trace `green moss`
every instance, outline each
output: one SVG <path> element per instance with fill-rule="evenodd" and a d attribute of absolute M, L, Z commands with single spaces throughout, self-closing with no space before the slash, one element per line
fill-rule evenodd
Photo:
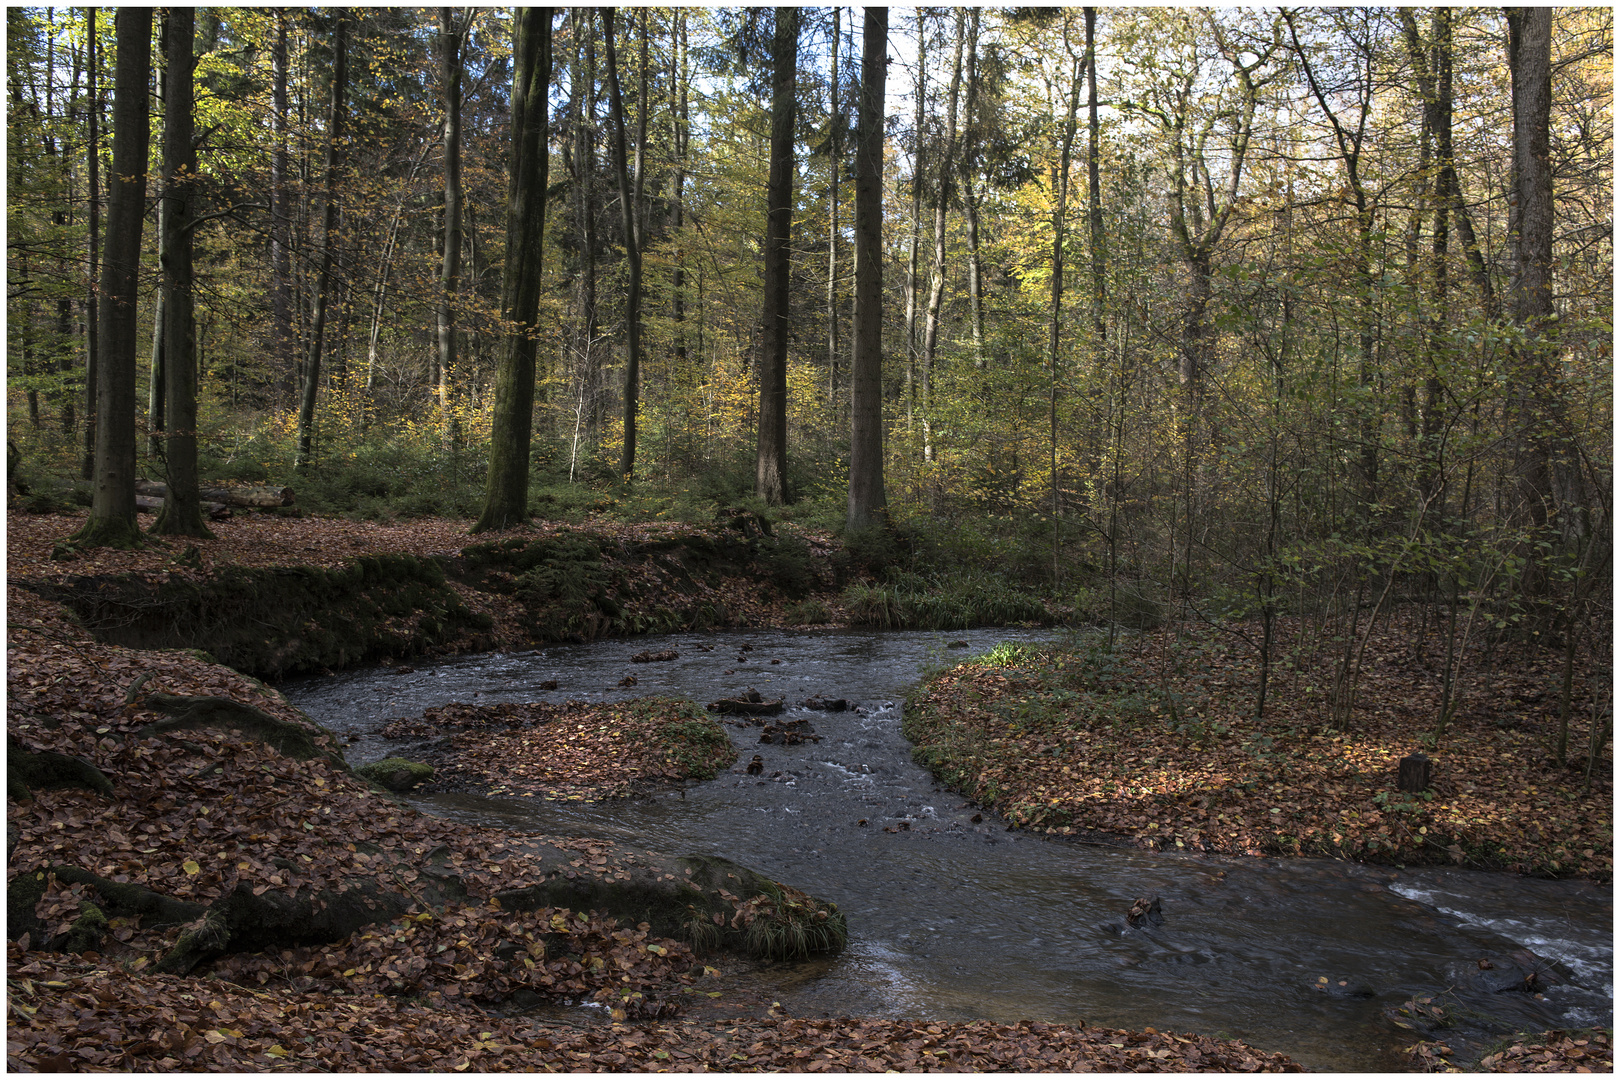
<path fill-rule="evenodd" d="M 80 904 L 80 913 L 71 925 L 62 946 L 65 952 L 80 953 L 99 948 L 108 928 L 108 920 L 100 908 L 86 900 Z"/>
<path fill-rule="evenodd" d="M 431 779 L 434 771 L 431 766 L 397 757 L 391 757 L 357 768 L 354 772 L 363 778 L 376 782 L 391 791 L 399 792 L 408 791 Z"/>

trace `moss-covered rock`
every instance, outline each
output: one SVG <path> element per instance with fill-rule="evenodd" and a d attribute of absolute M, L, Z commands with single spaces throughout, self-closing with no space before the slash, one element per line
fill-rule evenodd
<path fill-rule="evenodd" d="M 549 865 L 555 858 L 557 867 L 542 884 L 496 893 L 494 899 L 510 910 L 529 910 L 548 906 L 601 911 L 629 924 L 648 923 L 652 933 L 686 941 L 699 949 L 721 950 L 777 960 L 840 951 L 847 941 L 847 922 L 835 904 L 816 899 L 719 856 L 697 855 L 674 857 L 617 849 L 604 872 L 580 864 L 576 852 L 541 844 L 535 847 Z"/>
<path fill-rule="evenodd" d="M 372 781 L 393 792 L 403 792 L 408 791 L 428 781 L 435 773 L 431 766 L 397 757 L 390 757 L 373 763 L 358 767 L 355 771 L 358 776 Z"/>

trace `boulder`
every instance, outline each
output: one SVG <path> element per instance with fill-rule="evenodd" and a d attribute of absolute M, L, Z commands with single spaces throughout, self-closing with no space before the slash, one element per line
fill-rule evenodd
<path fill-rule="evenodd" d="M 355 769 L 357 775 L 372 781 L 393 792 L 406 792 L 428 781 L 435 772 L 431 766 L 396 757 L 390 757 Z"/>

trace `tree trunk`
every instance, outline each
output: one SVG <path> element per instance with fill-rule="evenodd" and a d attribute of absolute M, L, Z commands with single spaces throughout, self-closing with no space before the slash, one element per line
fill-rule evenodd
<path fill-rule="evenodd" d="M 979 199 L 975 186 L 978 163 L 980 80 L 977 57 L 981 10 L 974 7 L 971 11 L 967 56 L 968 83 L 965 113 L 963 145 L 960 157 L 960 172 L 967 229 L 968 253 L 967 266 L 970 318 L 975 368 L 984 368 L 984 313 L 979 221 Z"/>
<path fill-rule="evenodd" d="M 347 11 L 338 8 L 334 33 L 334 53 L 325 173 L 325 199 L 321 259 L 313 298 L 307 357 L 305 365 L 297 431 L 296 468 L 306 470 L 311 462 L 316 400 L 319 385 L 324 333 L 331 288 L 333 253 L 337 223 L 337 177 L 344 134 L 348 23 Z"/>
<path fill-rule="evenodd" d="M 589 441 L 595 442 L 600 425 L 598 394 L 599 376 L 596 343 L 598 322 L 596 261 L 597 251 L 596 207 L 593 192 L 595 169 L 595 118 L 596 72 L 595 43 L 589 9 L 574 9 L 575 34 L 584 41 L 584 81 L 577 106 L 580 128 L 576 141 L 575 168 L 577 195 L 577 214 L 581 236 L 580 318 L 581 400 L 580 405 Z"/>
<path fill-rule="evenodd" d="M 763 286 L 761 379 L 756 461 L 756 495 L 770 505 L 782 505 L 788 501 L 786 468 L 788 331 L 790 308 L 791 233 L 794 189 L 794 143 L 796 76 L 798 41 L 798 9 L 790 7 L 776 7 L 773 48 L 773 84 L 766 226 L 763 248 Z"/>
<path fill-rule="evenodd" d="M 839 231 L 839 172 L 842 150 L 841 136 L 842 118 L 839 82 L 840 24 L 841 7 L 834 6 L 832 13 L 832 36 L 830 76 L 829 80 L 830 152 L 828 259 L 826 289 L 828 364 L 828 408 L 836 408 L 839 342 L 836 291 Z"/>
<path fill-rule="evenodd" d="M 956 129 L 966 22 L 964 8 L 956 8 L 956 30 L 951 79 L 947 100 L 945 143 L 937 169 L 934 213 L 933 252 L 928 303 L 926 311 L 921 356 L 920 407 L 924 445 L 924 462 L 934 462 L 933 427 L 931 417 L 933 372 L 936 360 L 946 268 L 946 213 L 950 197 L 956 150 Z"/>
<path fill-rule="evenodd" d="M 859 100 L 855 214 L 855 302 L 851 374 L 851 443 L 847 529 L 853 532 L 881 523 L 886 509 L 883 472 L 882 373 L 882 166 L 888 8 L 868 7 L 864 11 L 862 74 Z"/>
<path fill-rule="evenodd" d="M 167 61 L 164 122 L 163 211 L 160 220 L 168 428 L 166 434 L 167 495 L 151 531 L 155 534 L 212 537 L 202 518 L 197 459 L 197 364 L 193 293 L 192 229 L 195 213 L 197 165 L 193 134 L 195 8 L 175 6 L 168 10 Z"/>
<path fill-rule="evenodd" d="M 452 374 L 456 361 L 456 342 L 455 306 L 459 285 L 462 235 L 461 128 L 461 38 L 456 28 L 453 8 L 440 8 L 440 81 L 445 111 L 444 128 L 444 235 L 437 310 L 437 339 L 440 380 L 438 387 L 443 439 L 448 447 L 458 445 L 460 440 L 459 426 L 452 415 Z"/>
<path fill-rule="evenodd" d="M 97 287 L 100 269 L 100 192 L 99 161 L 101 104 L 99 55 L 96 24 L 96 7 L 86 7 L 88 88 L 89 92 L 87 131 L 87 182 L 88 186 L 87 271 L 88 286 L 85 307 L 86 350 L 84 411 L 86 420 L 81 462 L 81 478 L 93 480 L 97 424 L 99 349 L 99 308 Z"/>
<path fill-rule="evenodd" d="M 636 450 L 641 350 L 642 259 L 637 233 L 637 215 L 630 182 L 626 145 L 625 122 L 614 38 L 615 8 L 600 8 L 608 69 L 609 102 L 613 127 L 614 164 L 620 201 L 628 275 L 626 310 L 627 340 L 623 403 L 623 444 L 618 474 L 625 483 L 633 480 Z"/>
<path fill-rule="evenodd" d="M 1551 525 L 1557 529 L 1565 545 L 1573 550 L 1588 534 L 1589 526 L 1579 452 L 1566 435 L 1559 385 L 1556 315 L 1552 299 L 1553 232 L 1555 219 L 1550 144 L 1551 73 L 1551 8 L 1508 8 L 1510 69 L 1513 83 L 1514 205 L 1518 210 L 1509 311 L 1522 336 L 1515 346 L 1511 415 L 1518 426 L 1516 477 L 1520 520 L 1538 530 Z M 1525 581 L 1530 592 L 1541 592 L 1550 583 L 1543 572 Z"/>
<path fill-rule="evenodd" d="M 275 13 L 276 31 L 272 49 L 272 134 L 274 146 L 270 166 L 270 251 L 272 327 L 272 355 L 276 379 L 290 393 L 296 386 L 295 340 L 292 323 L 289 197 L 286 188 L 288 165 L 288 96 L 287 11 L 279 10 Z"/>
<path fill-rule="evenodd" d="M 1071 174 L 1073 144 L 1077 133 L 1080 92 L 1085 71 L 1081 65 L 1074 64 L 1069 46 L 1069 14 L 1063 13 L 1064 54 L 1071 59 L 1069 92 L 1058 157 L 1053 176 L 1054 202 L 1052 213 L 1053 240 L 1052 244 L 1050 302 L 1048 330 L 1049 402 L 1049 459 L 1053 536 L 1052 567 L 1054 584 L 1059 579 L 1061 502 L 1058 464 L 1059 421 L 1058 408 L 1060 376 L 1062 314 L 1064 287 L 1066 216 Z"/>
<path fill-rule="evenodd" d="M 1086 44 L 1085 59 L 1088 89 L 1088 132 L 1087 163 L 1088 185 L 1088 218 L 1091 264 L 1091 304 L 1093 345 L 1099 372 L 1106 365 L 1106 247 L 1101 200 L 1100 167 L 1100 135 L 1097 87 L 1097 60 L 1095 43 L 1096 7 L 1085 7 L 1084 11 Z"/>
<path fill-rule="evenodd" d="M 513 53 L 514 74 L 511 96 L 511 162 L 508 181 L 507 259 L 503 273 L 501 311 L 506 330 L 505 345 L 496 383 L 485 506 L 472 532 L 512 527 L 526 521 L 540 291 L 549 158 L 547 137 L 553 8 L 520 8 L 515 19 Z"/>
<path fill-rule="evenodd" d="M 160 288 L 153 311 L 147 403 L 148 429 L 147 434 L 149 453 L 154 460 L 161 461 L 164 453 L 164 433 L 167 426 L 166 415 L 167 340 L 165 311 L 168 290 Z M 167 9 L 159 8 L 156 16 L 157 24 L 158 54 L 154 62 L 153 91 L 155 111 L 164 111 L 167 89 L 166 71 L 170 23 Z M 158 199 L 156 222 L 161 261 L 162 240 L 167 234 L 165 216 L 168 211 L 168 199 Z"/>
<path fill-rule="evenodd" d="M 672 94 L 673 147 L 674 153 L 671 183 L 670 229 L 678 238 L 684 225 L 684 200 L 686 173 L 686 159 L 689 143 L 688 87 L 686 10 L 678 8 L 673 15 L 676 20 L 671 65 L 671 78 L 675 88 Z M 673 352 L 677 367 L 684 367 L 687 353 L 684 327 L 685 315 L 685 280 L 684 247 L 678 247 L 671 272 L 672 320 L 675 324 Z"/>
<path fill-rule="evenodd" d="M 116 12 L 117 51 L 113 121 L 113 175 L 110 182 L 100 318 L 94 483 L 90 516 L 73 540 L 84 546 L 134 547 L 141 544 L 135 509 L 136 310 L 149 135 L 147 90 L 149 77 L 152 9 L 123 7 Z"/>
<path fill-rule="evenodd" d="M 905 307 L 905 371 L 903 395 L 908 435 L 912 428 L 916 403 L 916 375 L 918 356 L 916 325 L 921 232 L 922 160 L 922 135 L 924 126 L 926 97 L 926 9 L 919 5 L 917 9 L 917 71 L 915 83 L 915 116 L 912 141 L 913 145 L 911 204 L 906 278 L 904 285 Z"/>

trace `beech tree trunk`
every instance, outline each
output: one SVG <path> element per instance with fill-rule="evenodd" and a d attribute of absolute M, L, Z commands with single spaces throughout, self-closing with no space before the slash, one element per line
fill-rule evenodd
<path fill-rule="evenodd" d="M 192 230 L 195 213 L 197 166 L 193 130 L 195 8 L 175 6 L 168 10 L 167 40 L 161 253 L 168 428 L 166 432 L 167 495 L 151 531 L 155 534 L 212 537 L 202 517 L 197 458 L 197 363 L 193 292 Z"/>
<path fill-rule="evenodd" d="M 286 188 L 288 165 L 288 100 L 287 11 L 276 11 L 276 32 L 272 48 L 272 121 L 274 146 L 270 166 L 270 241 L 272 332 L 272 352 L 278 381 L 290 392 L 296 385 L 296 365 L 292 319 L 290 246 L 290 218 Z"/>
<path fill-rule="evenodd" d="M 296 467 L 301 471 L 307 469 L 312 457 L 315 407 L 319 383 L 324 334 L 331 287 L 333 252 L 337 222 L 337 200 L 336 183 L 344 134 L 348 23 L 347 12 L 338 8 L 334 33 L 334 53 L 327 148 L 325 163 L 325 199 L 321 259 L 313 298 L 307 357 L 305 364 L 297 431 Z"/>
<path fill-rule="evenodd" d="M 440 379 L 438 390 L 445 445 L 459 444 L 459 428 L 452 415 L 452 375 L 456 361 L 457 334 L 455 320 L 455 306 L 459 283 L 462 235 L 461 126 L 461 37 L 455 26 L 454 9 L 446 7 L 440 9 L 440 78 L 444 109 L 444 235 L 437 314 L 437 342 Z"/>
<path fill-rule="evenodd" d="M 553 8 L 519 8 L 514 24 L 513 67 L 510 140 L 512 145 L 507 194 L 508 201 L 507 254 L 502 283 L 501 313 L 506 329 L 505 347 L 497 375 L 485 504 L 472 533 L 517 526 L 528 518 L 527 499 L 537 345 L 537 331 L 549 162 L 547 138 Z"/>
<path fill-rule="evenodd" d="M 936 359 L 946 272 L 946 214 L 950 197 L 956 150 L 956 130 L 965 34 L 965 9 L 957 8 L 951 80 L 947 97 L 946 140 L 937 169 L 933 229 L 933 248 L 929 295 L 925 317 L 921 356 L 920 407 L 923 435 L 924 462 L 932 463 L 934 459 L 933 427 L 931 416 L 933 375 Z"/>
<path fill-rule="evenodd" d="M 841 7 L 834 6 L 832 13 L 832 43 L 829 85 L 830 95 L 830 156 L 828 258 L 826 289 L 828 368 L 828 405 L 836 408 L 839 343 L 836 290 L 839 232 L 839 172 L 842 150 L 841 136 L 842 118 L 839 82 L 840 25 Z"/>
<path fill-rule="evenodd" d="M 147 434 L 149 453 L 153 459 L 161 460 L 164 452 L 164 432 L 167 426 L 166 411 L 167 348 L 165 311 L 167 300 L 167 289 L 160 288 L 154 306 L 150 347 L 147 411 Z M 167 9 L 159 8 L 156 18 L 157 24 L 158 54 L 154 62 L 153 91 L 155 111 L 166 111 L 166 72 L 170 24 Z M 168 200 L 159 198 L 157 208 L 156 223 L 161 262 L 161 249 L 166 235 L 165 218 L 168 211 Z"/>
<path fill-rule="evenodd" d="M 794 140 L 798 23 L 798 9 L 778 6 L 775 10 L 772 113 L 766 227 L 763 248 L 762 356 L 756 463 L 756 495 L 770 505 L 781 505 L 788 501 L 786 469 L 788 328 L 790 309 L 791 232 L 794 188 Z"/>
<path fill-rule="evenodd" d="M 98 282 L 100 270 L 100 188 L 99 165 L 101 103 L 99 53 L 97 45 L 96 8 L 86 7 L 88 89 L 87 154 L 88 211 L 87 250 L 88 285 L 85 307 L 86 352 L 84 413 L 86 420 L 81 461 L 81 478 L 93 480 L 97 424 L 99 336 L 99 315 Z"/>
<path fill-rule="evenodd" d="M 628 275 L 626 307 L 627 339 L 623 402 L 623 444 L 619 470 L 620 476 L 626 483 L 633 479 L 637 441 L 637 422 L 641 344 L 642 264 L 637 224 L 637 215 L 631 186 L 627 157 L 625 123 L 615 41 L 615 8 L 600 8 L 608 69 L 609 104 L 613 126 L 614 165 L 620 199 Z"/>
<path fill-rule="evenodd" d="M 113 173 L 109 185 L 105 256 L 102 269 L 100 321 L 92 504 L 88 520 L 72 539 L 82 546 L 134 547 L 140 544 L 135 502 L 136 306 L 149 142 L 148 83 L 150 72 L 152 9 L 121 7 L 115 15 L 117 46 L 113 124 Z"/>
<path fill-rule="evenodd" d="M 864 9 L 862 74 L 859 102 L 855 213 L 855 301 L 851 374 L 851 447 L 847 529 L 855 532 L 883 522 L 886 506 L 883 471 L 882 372 L 882 176 L 883 136 L 888 8 L 870 7 Z"/>

